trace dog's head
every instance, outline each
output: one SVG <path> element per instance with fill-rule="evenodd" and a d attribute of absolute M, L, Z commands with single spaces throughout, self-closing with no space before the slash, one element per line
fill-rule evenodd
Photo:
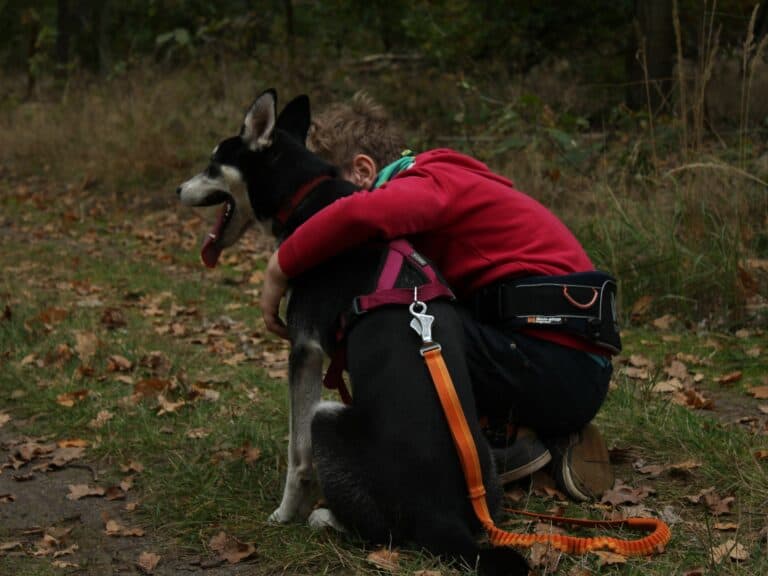
<path fill-rule="evenodd" d="M 246 114 L 239 135 L 222 140 L 215 148 L 207 169 L 178 186 L 177 193 L 182 203 L 188 206 L 222 206 L 216 222 L 204 240 L 201 256 L 206 266 L 214 268 L 223 249 L 233 245 L 251 225 L 258 221 L 266 222 L 272 219 L 292 192 L 285 178 L 298 177 L 296 166 L 290 167 L 308 154 L 304 146 L 310 123 L 309 97 L 299 96 L 287 104 L 278 117 L 276 110 L 276 92 L 271 89 L 261 94 L 251 106 Z"/>

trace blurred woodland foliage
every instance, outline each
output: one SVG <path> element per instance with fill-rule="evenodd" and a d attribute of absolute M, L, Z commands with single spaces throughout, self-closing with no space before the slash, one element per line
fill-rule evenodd
<path fill-rule="evenodd" d="M 768 7 L 753 0 L 488 0 L 219 0 L 0 0 L 0 169 L 10 165 L 14 171 L 89 182 L 101 192 L 128 195 L 131 190 L 153 190 L 159 198 L 195 169 L 226 126 L 236 129 L 242 111 L 258 91 L 273 85 L 284 96 L 309 93 L 316 109 L 365 88 L 405 127 L 412 149 L 449 146 L 478 157 L 557 212 L 577 234 L 597 264 L 619 276 L 625 316 L 673 312 L 718 322 L 768 322 L 768 67 Z"/>
<path fill-rule="evenodd" d="M 0 65 L 4 70 L 23 71 L 28 75 L 30 91 L 41 76 L 54 73 L 61 76 L 73 70 L 85 70 L 108 76 L 121 72 L 149 58 L 179 63 L 196 57 L 236 53 L 243 58 L 255 53 L 260 45 L 284 45 L 286 50 L 296 50 L 297 45 L 330 58 L 381 53 L 423 59 L 428 64 L 445 70 L 470 72 L 476 67 L 492 63 L 510 74 L 525 73 L 551 59 L 566 58 L 579 66 L 595 82 L 625 83 L 625 100 L 632 108 L 646 107 L 648 99 L 642 80 L 657 82 L 661 89 L 650 94 L 657 107 L 671 84 L 677 48 L 672 13 L 677 10 L 682 30 L 680 54 L 693 61 L 701 56 L 708 14 L 715 18 L 721 47 L 737 49 L 744 43 L 747 26 L 755 4 L 754 0 L 609 0 L 580 0 L 541 2 L 526 0 L 371 0 L 364 2 L 345 0 L 221 0 L 216 2 L 189 0 L 0 0 Z M 768 33 L 768 8 L 760 7 L 753 28 L 757 41 Z"/>

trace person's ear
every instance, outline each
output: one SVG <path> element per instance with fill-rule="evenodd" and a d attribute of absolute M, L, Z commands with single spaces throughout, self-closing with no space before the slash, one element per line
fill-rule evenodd
<path fill-rule="evenodd" d="M 375 181 L 378 174 L 378 169 L 375 161 L 369 156 L 365 154 L 357 154 L 352 160 L 349 177 L 350 181 L 364 189 L 369 189 Z"/>

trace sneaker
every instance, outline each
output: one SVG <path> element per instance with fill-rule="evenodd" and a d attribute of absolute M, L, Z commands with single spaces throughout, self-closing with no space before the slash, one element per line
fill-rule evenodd
<path fill-rule="evenodd" d="M 597 427 L 591 422 L 579 432 L 553 441 L 549 447 L 552 457 L 551 473 L 559 489 L 576 501 L 585 501 L 596 500 L 614 484 L 614 477 L 606 444 Z"/>
<path fill-rule="evenodd" d="M 504 485 L 530 475 L 547 465 L 552 459 L 549 449 L 534 435 L 527 435 L 513 440 L 509 445 L 503 448 L 492 448 L 492 452 L 496 465 L 499 481 Z"/>

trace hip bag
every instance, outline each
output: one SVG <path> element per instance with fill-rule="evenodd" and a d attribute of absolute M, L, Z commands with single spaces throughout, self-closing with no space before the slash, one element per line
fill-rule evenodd
<path fill-rule="evenodd" d="M 477 318 L 490 323 L 499 322 L 512 327 L 532 327 L 565 332 L 585 339 L 617 355 L 622 349 L 616 307 L 617 284 L 613 277 L 603 271 L 591 271 L 565 275 L 528 277 L 495 284 L 479 291 L 471 298 L 470 305 Z"/>

